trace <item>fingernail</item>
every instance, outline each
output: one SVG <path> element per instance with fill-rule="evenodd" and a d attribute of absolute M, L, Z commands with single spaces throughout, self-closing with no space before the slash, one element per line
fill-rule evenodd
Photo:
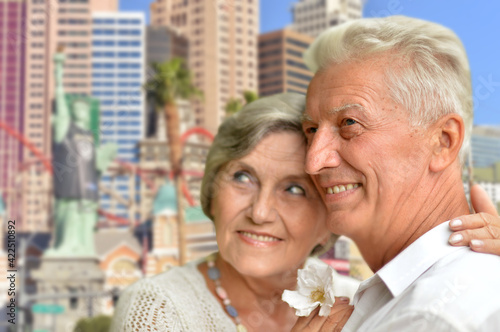
<path fill-rule="evenodd" d="M 484 246 L 484 242 L 481 240 L 474 239 L 472 240 L 471 241 L 471 246 L 473 246 L 477 248 L 482 247 Z"/>
<path fill-rule="evenodd" d="M 341 302 L 345 303 L 349 303 L 350 299 L 347 297 L 340 297 L 337 299 Z"/>
<path fill-rule="evenodd" d="M 464 224 L 463 223 L 461 220 L 457 219 L 453 220 L 449 223 L 450 227 L 455 228 L 460 227 Z"/>
<path fill-rule="evenodd" d="M 455 234 L 450 237 L 449 242 L 451 244 L 455 244 L 463 240 L 463 236 L 460 234 Z"/>

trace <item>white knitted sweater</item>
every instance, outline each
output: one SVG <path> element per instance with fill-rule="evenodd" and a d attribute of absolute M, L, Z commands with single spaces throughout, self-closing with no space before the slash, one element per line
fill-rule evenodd
<path fill-rule="evenodd" d="M 151 332 L 156 331 L 214 332 L 237 331 L 233 321 L 226 313 L 218 301 L 207 288 L 205 280 L 197 268 L 199 261 L 189 263 L 182 267 L 176 267 L 158 275 L 140 280 L 127 288 L 121 295 L 114 314 L 111 332 Z M 359 283 L 355 280 L 346 276 L 336 275 L 335 286 L 337 296 L 348 296 L 352 299 Z M 317 258 L 309 258 L 306 263 L 314 262 L 319 263 Z"/>

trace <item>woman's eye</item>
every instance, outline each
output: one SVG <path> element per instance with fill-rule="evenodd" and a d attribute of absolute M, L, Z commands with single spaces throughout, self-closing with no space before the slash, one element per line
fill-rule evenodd
<path fill-rule="evenodd" d="M 305 190 L 301 187 L 297 185 L 293 185 L 289 187 L 288 187 L 287 191 L 291 193 L 291 194 L 298 195 L 303 195 L 305 194 Z"/>
<path fill-rule="evenodd" d="M 251 181 L 250 177 L 247 173 L 240 171 L 239 171 L 235 173 L 234 174 L 233 178 L 238 182 L 244 183 L 248 183 Z"/>

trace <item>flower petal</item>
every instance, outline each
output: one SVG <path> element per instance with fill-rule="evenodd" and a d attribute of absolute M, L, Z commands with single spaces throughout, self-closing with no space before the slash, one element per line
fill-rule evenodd
<path fill-rule="evenodd" d="M 282 300 L 287 303 L 292 307 L 296 308 L 308 306 L 310 302 L 308 298 L 309 297 L 304 296 L 296 291 L 294 291 L 284 290 L 283 294 L 282 295 Z"/>

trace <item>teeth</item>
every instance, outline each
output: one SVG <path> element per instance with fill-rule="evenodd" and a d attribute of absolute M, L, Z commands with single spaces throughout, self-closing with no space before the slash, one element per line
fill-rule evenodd
<path fill-rule="evenodd" d="M 340 185 L 327 188 L 327 194 L 335 194 L 349 190 L 354 189 L 359 187 L 359 184 L 357 183 L 354 184 Z"/>
<path fill-rule="evenodd" d="M 246 232 L 241 232 L 241 234 L 245 236 L 258 241 L 265 242 L 279 241 L 279 239 L 274 237 L 258 235 Z"/>

